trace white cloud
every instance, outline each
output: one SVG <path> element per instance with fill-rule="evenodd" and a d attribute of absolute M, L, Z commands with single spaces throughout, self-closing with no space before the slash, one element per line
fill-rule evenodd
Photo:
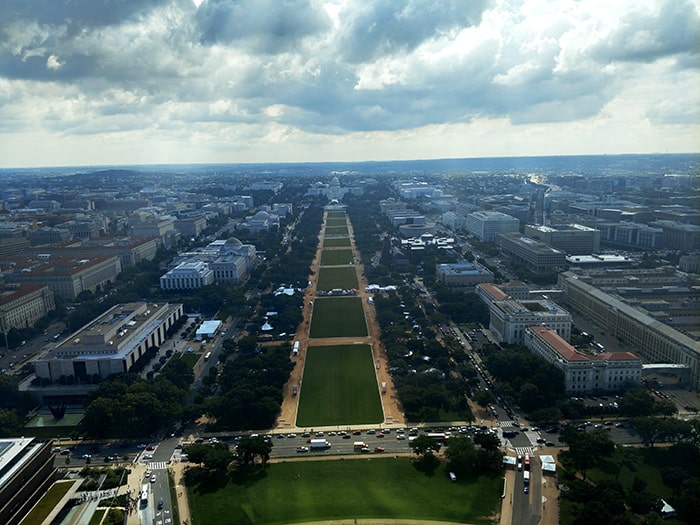
<path fill-rule="evenodd" d="M 620 151 L 698 150 L 691 137 L 700 130 L 700 103 L 695 86 L 700 85 L 700 0 L 494 0 L 437 2 L 433 0 L 128 0 L 114 8 L 112 1 L 80 0 L 58 4 L 52 0 L 7 0 L 0 5 L 0 161 L 7 164 L 56 163 L 79 164 L 87 149 L 72 145 L 110 142 L 104 162 L 128 162 L 133 151 L 168 151 L 181 162 L 185 154 L 198 159 L 264 161 L 273 149 L 277 160 L 314 160 L 324 158 L 384 158 L 526 153 L 528 142 L 536 153 L 608 152 L 617 145 Z M 18 140 L 30 136 L 44 143 L 22 158 Z M 621 136 L 622 123 L 630 135 L 639 134 L 638 141 Z M 134 148 L 134 141 L 144 141 L 145 147 Z"/>
<path fill-rule="evenodd" d="M 47 59 L 46 63 L 46 67 L 50 69 L 57 70 L 61 68 L 61 67 L 65 64 L 59 60 L 59 58 L 55 55 L 50 55 Z"/>

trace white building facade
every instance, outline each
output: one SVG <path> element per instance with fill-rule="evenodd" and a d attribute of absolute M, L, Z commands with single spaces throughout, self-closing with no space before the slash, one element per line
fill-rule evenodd
<path fill-rule="evenodd" d="M 503 213 L 490 211 L 480 211 L 471 213 L 466 216 L 465 226 L 469 232 L 476 236 L 482 241 L 494 241 L 497 234 L 511 232 L 519 232 L 519 219 Z"/>
<path fill-rule="evenodd" d="M 629 352 L 607 352 L 595 354 L 586 354 L 576 349 L 563 339 L 555 331 L 543 326 L 533 326 L 527 328 L 524 335 L 524 344 L 535 354 L 563 371 L 565 378 L 565 388 L 567 395 L 585 395 L 593 393 L 621 391 L 624 387 L 634 384 L 639 384 L 642 374 L 642 361 L 636 356 Z"/>

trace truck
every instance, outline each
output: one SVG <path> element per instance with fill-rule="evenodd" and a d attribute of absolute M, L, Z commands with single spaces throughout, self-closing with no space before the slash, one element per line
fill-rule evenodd
<path fill-rule="evenodd" d="M 300 343 L 299 341 L 295 341 L 293 345 L 292 354 L 294 356 L 298 356 L 300 347 Z"/>
<path fill-rule="evenodd" d="M 523 472 L 523 480 L 525 485 L 529 484 L 530 480 L 530 471 L 526 470 L 524 471 Z"/>
<path fill-rule="evenodd" d="M 385 382 L 381 382 L 381 390 L 382 394 L 386 394 L 387 388 L 387 383 Z"/>
<path fill-rule="evenodd" d="M 530 469 L 530 454 L 527 452 L 525 452 L 524 455 L 523 466 L 526 471 L 529 471 Z"/>
<path fill-rule="evenodd" d="M 211 356 L 211 352 L 207 352 L 204 357 L 204 360 L 207 361 L 209 360 Z"/>
<path fill-rule="evenodd" d="M 320 449 L 326 449 L 331 447 L 331 443 L 328 441 L 324 439 L 311 439 L 309 443 L 310 443 L 310 448 L 311 450 Z"/>
<path fill-rule="evenodd" d="M 364 448 L 368 448 L 367 443 L 362 441 L 355 441 L 354 444 L 354 450 L 357 451 L 361 450 Z"/>

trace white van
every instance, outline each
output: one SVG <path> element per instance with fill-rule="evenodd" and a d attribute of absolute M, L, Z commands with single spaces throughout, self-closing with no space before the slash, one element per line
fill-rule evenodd
<path fill-rule="evenodd" d="M 457 478 L 454 472 L 449 472 L 449 476 L 451 481 L 454 482 L 458 479 Z"/>

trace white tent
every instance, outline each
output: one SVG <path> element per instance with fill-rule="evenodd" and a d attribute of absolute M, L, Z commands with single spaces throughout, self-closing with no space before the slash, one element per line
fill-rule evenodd
<path fill-rule="evenodd" d="M 222 321 L 216 320 L 209 321 L 204 321 L 201 325 L 196 332 L 196 340 L 210 339 L 214 337 L 216 333 L 222 325 Z"/>

